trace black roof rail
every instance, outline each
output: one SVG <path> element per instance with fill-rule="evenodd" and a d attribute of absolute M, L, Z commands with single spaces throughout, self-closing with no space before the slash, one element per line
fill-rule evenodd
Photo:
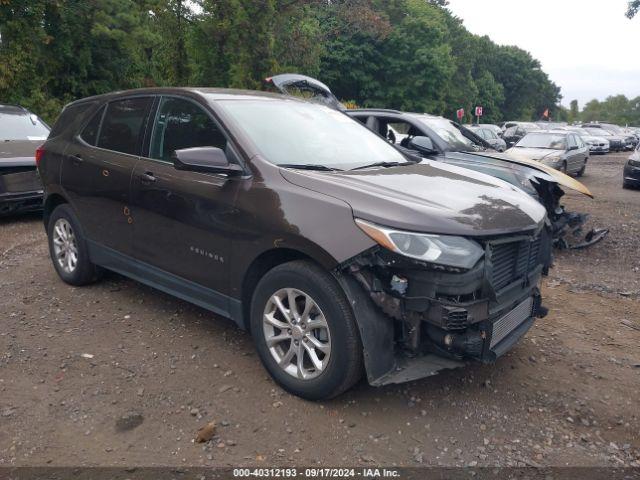
<path fill-rule="evenodd" d="M 401 114 L 406 113 L 401 111 L 392 109 L 376 108 L 359 108 L 355 109 L 348 109 L 347 112 L 377 112 L 388 113 Z"/>
<path fill-rule="evenodd" d="M 10 107 L 20 109 L 24 111 L 25 112 L 29 113 L 29 110 L 26 108 L 20 105 L 14 104 L 10 104 L 0 103 L 0 108 L 5 107 Z"/>

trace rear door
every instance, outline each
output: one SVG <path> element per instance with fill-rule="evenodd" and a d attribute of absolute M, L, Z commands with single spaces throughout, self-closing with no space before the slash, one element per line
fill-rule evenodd
<path fill-rule="evenodd" d="M 61 183 L 68 195 L 81 223 L 85 236 L 91 241 L 129 256 L 132 251 L 132 230 L 129 204 L 131 177 L 140 152 L 153 99 L 150 95 L 115 100 L 100 108 L 70 143 L 65 152 Z"/>

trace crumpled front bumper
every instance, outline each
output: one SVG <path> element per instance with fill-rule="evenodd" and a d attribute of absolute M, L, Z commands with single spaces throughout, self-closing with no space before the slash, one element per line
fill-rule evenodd
<path fill-rule="evenodd" d="M 529 244 L 526 239 L 496 247 L 497 256 L 489 255 L 472 270 L 463 272 L 435 271 L 421 268 L 413 262 L 390 256 L 388 251 L 378 252 L 363 256 L 341 270 L 337 276 L 351 301 L 361 335 L 368 380 L 373 385 L 399 383 L 433 375 L 443 369 L 460 367 L 470 360 L 491 363 L 511 349 L 532 326 L 535 318 L 544 316 L 547 310 L 541 306 L 540 282 L 550 260 L 542 260 L 551 250 L 550 238 L 545 238 L 545 246 L 532 242 L 537 250 L 529 256 L 520 254 L 506 267 L 500 256 L 515 252 Z M 526 268 L 526 273 L 512 278 L 505 277 L 505 268 Z M 487 251 L 496 246 L 487 246 Z"/>

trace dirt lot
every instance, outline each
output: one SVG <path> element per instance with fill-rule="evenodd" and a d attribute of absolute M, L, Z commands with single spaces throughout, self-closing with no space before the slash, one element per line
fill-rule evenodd
<path fill-rule="evenodd" d="M 98 284 L 78 290 L 60 282 L 49 261 L 43 228 L 37 217 L 15 218 L 0 222 L 0 465 L 214 465 L 218 466 L 257 465 L 531 465 L 640 466 L 640 277 L 640 191 L 621 190 L 621 171 L 626 154 L 593 157 L 584 181 L 596 195 L 596 200 L 570 195 L 566 202 L 568 207 L 593 212 L 593 224 L 612 227 L 607 240 L 588 250 L 557 254 L 556 266 L 543 288 L 550 315 L 538 323 L 522 343 L 493 366 L 474 365 L 405 385 L 375 389 L 363 383 L 350 392 L 330 402 L 309 403 L 285 394 L 270 380 L 254 352 L 250 337 L 228 322 L 198 308 L 113 274 Z M 217 422 L 217 435 L 205 445 L 192 442 L 198 428 L 212 420 Z"/>

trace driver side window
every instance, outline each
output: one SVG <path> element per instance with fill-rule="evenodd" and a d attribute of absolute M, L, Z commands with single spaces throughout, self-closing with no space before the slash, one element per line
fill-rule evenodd
<path fill-rule="evenodd" d="M 198 147 L 215 147 L 225 150 L 227 144 L 227 140 L 208 114 L 199 106 L 192 102 L 184 99 L 168 97 L 163 97 L 156 117 L 149 156 L 154 159 L 170 162 L 172 154 L 176 150 Z"/>

